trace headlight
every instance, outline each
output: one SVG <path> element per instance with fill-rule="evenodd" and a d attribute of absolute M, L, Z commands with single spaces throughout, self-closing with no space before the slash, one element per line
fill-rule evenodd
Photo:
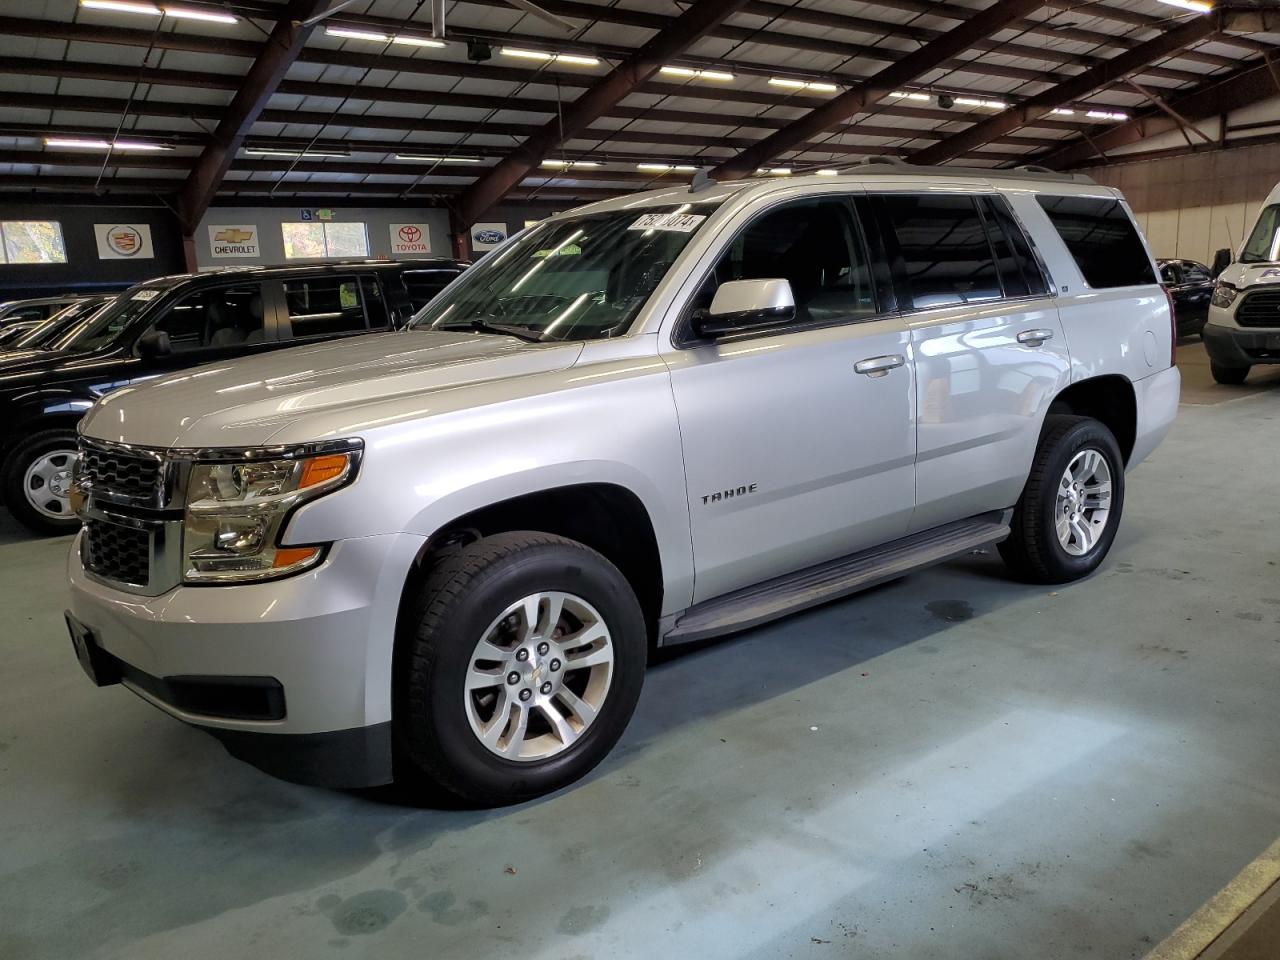
<path fill-rule="evenodd" d="M 1232 304 L 1237 297 L 1239 292 L 1236 287 L 1224 282 L 1220 281 L 1215 288 L 1211 298 L 1212 305 L 1223 308 L 1228 307 Z"/>
<path fill-rule="evenodd" d="M 358 464 L 359 449 L 349 449 L 342 452 L 287 455 L 271 459 L 246 459 L 192 463 L 187 486 L 184 532 L 184 583 L 240 582 L 278 578 L 305 570 L 321 561 L 325 546 L 281 547 L 279 541 L 286 520 L 295 507 L 343 486 L 353 477 Z"/>

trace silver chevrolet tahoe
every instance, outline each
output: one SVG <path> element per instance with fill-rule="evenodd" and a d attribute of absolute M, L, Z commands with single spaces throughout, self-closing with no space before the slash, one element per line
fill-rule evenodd
<path fill-rule="evenodd" d="M 184 372 L 105 396 L 83 420 L 74 495 L 83 526 L 71 550 L 69 626 L 77 655 L 96 684 L 120 683 L 161 710 L 218 736 L 232 754 L 287 779 L 336 787 L 431 780 L 478 804 L 532 798 L 583 777 L 618 741 L 637 703 L 651 649 L 740 631 L 995 542 L 1014 577 L 1052 584 L 1085 577 L 1105 559 L 1120 522 L 1126 472 L 1150 453 L 1172 424 L 1179 396 L 1170 307 L 1145 244 L 1120 194 L 1078 175 L 865 164 L 840 173 L 670 187 L 580 207 L 534 225 L 497 248 L 422 311 L 409 330 L 298 348 Z"/>

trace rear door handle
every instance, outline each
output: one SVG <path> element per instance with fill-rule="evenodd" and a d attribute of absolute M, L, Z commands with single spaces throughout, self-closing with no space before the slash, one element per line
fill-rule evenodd
<path fill-rule="evenodd" d="M 860 360 L 854 365 L 857 373 L 873 377 L 880 377 L 886 375 L 889 370 L 905 365 L 905 358 L 901 355 L 887 355 Z"/>
<path fill-rule="evenodd" d="M 1031 346 L 1039 346 L 1053 337 L 1053 331 L 1048 329 L 1032 329 L 1023 331 L 1018 334 L 1016 339 L 1020 343 Z"/>

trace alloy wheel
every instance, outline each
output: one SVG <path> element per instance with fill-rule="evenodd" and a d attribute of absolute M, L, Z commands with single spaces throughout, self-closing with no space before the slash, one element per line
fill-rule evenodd
<path fill-rule="evenodd" d="M 1059 541 L 1064 550 L 1072 556 L 1084 556 L 1098 543 L 1106 527 L 1111 510 L 1112 478 L 1110 466 L 1102 452 L 1090 447 L 1079 451 L 1070 461 L 1059 482 L 1055 507 L 1055 523 Z"/>
<path fill-rule="evenodd" d="M 488 750 L 505 759 L 524 762 L 544 760 L 569 748 L 592 726 L 608 695 L 614 667 L 614 650 L 610 631 L 599 612 L 584 599 L 569 593 L 547 591 L 529 595 L 512 604 L 490 624 L 472 653 L 465 681 L 466 712 L 472 731 Z"/>

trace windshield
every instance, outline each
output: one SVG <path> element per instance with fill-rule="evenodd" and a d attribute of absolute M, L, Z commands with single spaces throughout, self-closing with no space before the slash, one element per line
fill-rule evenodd
<path fill-rule="evenodd" d="M 1243 248 L 1239 260 L 1244 263 L 1275 262 L 1280 260 L 1280 205 L 1274 204 L 1262 210 L 1250 236 Z"/>
<path fill-rule="evenodd" d="M 162 294 L 163 290 L 135 288 L 119 296 L 107 306 L 75 326 L 52 345 L 52 350 L 73 350 L 79 352 L 89 352 L 112 345 L 119 336 L 122 330 L 151 305 L 154 300 Z"/>
<path fill-rule="evenodd" d="M 14 343 L 15 349 L 49 348 L 57 338 L 65 334 L 79 323 L 85 320 L 104 307 L 111 300 L 88 299 L 74 303 L 26 333 Z"/>
<path fill-rule="evenodd" d="M 416 316 L 409 326 L 415 329 L 485 329 L 500 332 L 518 331 L 522 336 L 547 340 L 582 340 L 614 337 L 626 333 L 646 300 L 717 205 L 719 201 L 588 214 L 542 223 L 474 266 Z"/>

